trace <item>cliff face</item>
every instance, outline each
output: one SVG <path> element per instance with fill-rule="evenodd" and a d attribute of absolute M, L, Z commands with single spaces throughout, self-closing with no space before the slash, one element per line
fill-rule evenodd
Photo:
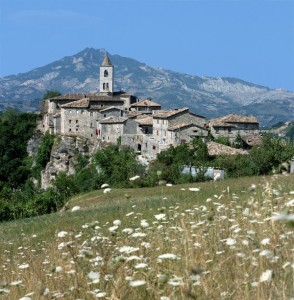
<path fill-rule="evenodd" d="M 86 138 L 74 136 L 57 136 L 54 143 L 51 153 L 51 157 L 45 169 L 41 174 L 41 188 L 46 189 L 51 186 L 52 182 L 56 177 L 57 173 L 64 172 L 68 175 L 72 175 L 75 174 L 75 167 L 77 164 L 77 156 L 79 153 L 83 155 L 91 157 L 91 156 L 99 147 L 98 143 L 91 141 Z"/>

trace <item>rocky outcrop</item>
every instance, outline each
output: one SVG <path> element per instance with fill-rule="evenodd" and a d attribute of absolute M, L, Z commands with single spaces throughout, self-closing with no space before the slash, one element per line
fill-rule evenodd
<path fill-rule="evenodd" d="M 41 174 L 41 188 L 46 189 L 52 185 L 52 181 L 55 179 L 57 174 L 64 171 L 67 175 L 71 175 L 75 174 L 75 167 L 77 164 L 77 156 L 79 153 L 83 155 L 90 156 L 99 148 L 99 144 L 92 141 L 86 138 L 75 136 L 70 136 L 62 135 L 56 137 L 51 153 L 51 157 L 45 169 Z"/>

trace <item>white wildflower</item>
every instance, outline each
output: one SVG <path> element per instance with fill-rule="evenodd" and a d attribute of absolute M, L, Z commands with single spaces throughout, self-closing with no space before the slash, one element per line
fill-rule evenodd
<path fill-rule="evenodd" d="M 174 277 L 176 278 L 171 278 L 168 280 L 168 284 L 174 286 L 182 286 L 184 284 L 182 278 L 180 277 Z"/>
<path fill-rule="evenodd" d="M 25 263 L 20 265 L 19 266 L 20 269 L 25 269 L 29 268 L 29 264 Z"/>
<path fill-rule="evenodd" d="M 148 235 L 146 233 L 140 232 L 136 232 L 130 235 L 135 238 L 145 237 Z"/>
<path fill-rule="evenodd" d="M 160 214 L 158 214 L 154 216 L 157 220 L 166 220 L 166 214 L 162 213 Z"/>
<path fill-rule="evenodd" d="M 24 297 L 19 298 L 19 300 L 32 300 L 32 298 L 28 296 L 24 296 Z"/>
<path fill-rule="evenodd" d="M 113 223 L 113 225 L 118 226 L 122 225 L 121 224 L 121 221 L 119 220 L 114 220 Z"/>
<path fill-rule="evenodd" d="M 100 279 L 100 274 L 98 272 L 90 271 L 92 272 L 88 273 L 87 277 L 91 280 L 91 283 L 99 283 Z"/>
<path fill-rule="evenodd" d="M 11 286 L 16 286 L 21 284 L 23 282 L 21 280 L 17 280 L 10 283 Z"/>
<path fill-rule="evenodd" d="M 63 268 L 61 266 L 57 266 L 55 269 L 56 270 L 54 271 L 58 273 L 63 271 Z"/>
<path fill-rule="evenodd" d="M 145 249 L 151 248 L 151 243 L 147 242 L 142 242 L 141 245 L 142 247 L 147 248 Z"/>
<path fill-rule="evenodd" d="M 146 284 L 146 281 L 144 280 L 133 280 L 135 281 L 130 281 L 129 284 L 131 287 L 138 287 Z"/>
<path fill-rule="evenodd" d="M 137 175 L 133 177 L 132 177 L 128 180 L 133 181 L 134 181 L 140 178 L 141 177 Z"/>
<path fill-rule="evenodd" d="M 262 240 L 261 243 L 262 245 L 266 245 L 270 243 L 270 238 L 266 238 Z"/>
<path fill-rule="evenodd" d="M 270 250 L 265 249 L 264 251 L 263 249 L 262 253 L 261 251 L 259 255 L 262 256 L 268 257 L 269 258 L 273 256 L 273 252 Z"/>
<path fill-rule="evenodd" d="M 62 238 L 68 235 L 68 232 L 64 231 L 60 231 L 57 235 L 58 238 Z"/>
<path fill-rule="evenodd" d="M 102 298 L 106 296 L 106 293 L 104 292 L 98 292 L 96 295 L 97 298 Z"/>
<path fill-rule="evenodd" d="M 227 238 L 226 240 L 226 244 L 230 246 L 232 246 L 236 244 L 236 240 L 232 238 Z"/>
<path fill-rule="evenodd" d="M 133 215 L 134 213 L 135 212 L 131 212 L 125 215 L 128 216 L 126 217 Z"/>
<path fill-rule="evenodd" d="M 103 192 L 104 193 L 106 194 L 107 193 L 111 192 L 111 189 L 109 188 L 105 188 Z"/>
<path fill-rule="evenodd" d="M 105 183 L 101 185 L 101 187 L 102 189 L 110 187 L 109 186 L 109 184 Z"/>
<path fill-rule="evenodd" d="M 189 188 L 189 191 L 193 191 L 197 192 L 200 191 L 200 188 Z"/>
<path fill-rule="evenodd" d="M 264 271 L 260 277 L 260 280 L 258 281 L 263 282 L 267 282 L 271 281 L 272 277 L 272 270 L 266 270 L 265 273 Z"/>
<path fill-rule="evenodd" d="M 141 220 L 140 225 L 141 227 L 146 228 L 150 226 L 150 224 L 145 220 Z"/>
<path fill-rule="evenodd" d="M 71 210 L 71 212 L 73 212 L 77 211 L 81 209 L 80 206 L 74 206 Z"/>
<path fill-rule="evenodd" d="M 290 207 L 290 206 L 294 206 L 294 199 L 291 200 L 286 203 L 285 202 L 285 206 Z"/>
<path fill-rule="evenodd" d="M 168 183 L 167 182 L 166 186 L 169 187 L 174 186 L 172 184 Z"/>
<path fill-rule="evenodd" d="M 133 233 L 134 230 L 131 228 L 125 228 L 121 231 L 124 233 L 130 234 Z"/>
<path fill-rule="evenodd" d="M 169 259 L 174 260 L 178 258 L 177 255 L 169 253 L 167 253 L 165 254 L 160 255 L 159 254 L 158 259 Z"/>
<path fill-rule="evenodd" d="M 145 263 L 140 263 L 134 266 L 136 267 L 134 268 L 138 269 L 142 269 L 147 267 L 149 265 Z"/>
<path fill-rule="evenodd" d="M 118 228 L 118 226 L 113 226 L 108 229 L 110 232 L 115 232 Z"/>
<path fill-rule="evenodd" d="M 277 221 L 292 222 L 294 222 L 294 214 L 288 214 L 284 212 L 280 213 L 272 217 L 272 220 Z"/>
<path fill-rule="evenodd" d="M 124 246 L 120 248 L 119 251 L 121 253 L 125 253 L 129 254 L 137 251 L 141 249 L 137 247 L 136 248 L 134 247 L 128 246 Z"/>

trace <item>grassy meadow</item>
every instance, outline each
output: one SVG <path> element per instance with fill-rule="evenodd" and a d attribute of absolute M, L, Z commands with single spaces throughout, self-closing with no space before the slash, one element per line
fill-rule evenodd
<path fill-rule="evenodd" d="M 229 179 L 222 181 L 137 189 L 117 190 L 113 189 L 108 193 L 99 190 L 72 198 L 67 205 L 67 210 L 50 215 L 4 223 L 0 223 L 0 299 L 20 299 L 24 300 L 39 299 L 156 299 L 160 300 L 195 299 L 294 299 L 294 228 L 290 222 L 294 212 L 294 175 L 277 175 L 276 176 Z M 71 210 L 78 206 L 78 211 Z"/>

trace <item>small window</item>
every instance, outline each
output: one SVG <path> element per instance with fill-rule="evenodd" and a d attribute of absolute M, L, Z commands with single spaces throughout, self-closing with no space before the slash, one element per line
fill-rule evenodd
<path fill-rule="evenodd" d="M 90 128 L 93 128 L 93 123 L 90 123 Z"/>
<path fill-rule="evenodd" d="M 76 125 L 78 122 L 78 120 L 76 120 Z"/>
<path fill-rule="evenodd" d="M 108 71 L 106 69 L 104 72 L 104 77 L 108 77 Z"/>
<path fill-rule="evenodd" d="M 159 130 L 157 130 L 157 137 L 159 134 Z"/>
<path fill-rule="evenodd" d="M 78 131 L 78 128 L 76 128 L 76 131 Z"/>
<path fill-rule="evenodd" d="M 104 114 L 104 117 L 106 117 L 106 114 Z"/>
<path fill-rule="evenodd" d="M 72 131 L 70 127 L 69 130 L 70 133 Z"/>
<path fill-rule="evenodd" d="M 229 127 L 228 129 L 228 133 L 232 133 L 232 128 Z"/>
<path fill-rule="evenodd" d="M 154 149 L 152 150 L 156 150 L 156 146 L 154 144 L 152 148 Z"/>
<path fill-rule="evenodd" d="M 71 124 L 71 119 L 69 119 L 69 124 Z"/>

